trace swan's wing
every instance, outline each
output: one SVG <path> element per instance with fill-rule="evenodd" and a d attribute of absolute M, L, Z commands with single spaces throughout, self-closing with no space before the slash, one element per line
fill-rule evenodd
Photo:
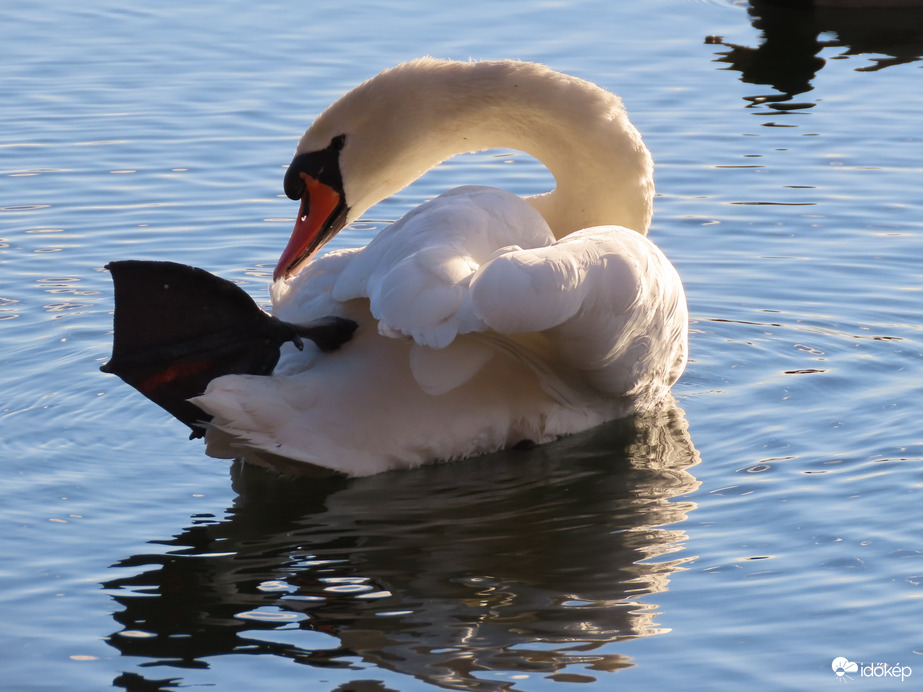
<path fill-rule="evenodd" d="M 378 320 L 380 333 L 390 336 L 409 336 L 420 345 L 440 349 L 450 345 L 459 332 L 474 331 L 484 328 L 465 306 L 469 296 L 469 282 L 483 264 L 504 251 L 542 247 L 555 240 L 542 216 L 518 196 L 495 188 L 467 186 L 454 189 L 419 207 L 383 231 L 344 268 L 330 292 L 332 297 L 342 302 L 355 298 L 368 298 L 372 315 Z"/>
<path fill-rule="evenodd" d="M 610 395 L 639 395 L 644 388 L 651 388 L 650 397 L 657 398 L 678 379 L 686 363 L 688 315 L 683 287 L 676 269 L 653 243 L 634 231 L 613 225 L 580 230 L 550 245 L 536 249 L 505 252 L 483 265 L 470 280 L 470 302 L 468 308 L 488 331 L 505 335 L 541 334 L 558 365 L 580 374 L 574 379 L 588 381 L 595 389 Z"/>
<path fill-rule="evenodd" d="M 362 250 L 336 253 L 314 262 L 293 281 L 290 298 L 277 303 L 277 315 L 292 321 L 291 309 L 304 314 L 341 314 L 332 308 L 365 300 L 382 336 L 413 340 L 409 358 L 415 377 L 424 390 L 437 395 L 465 383 L 498 351 L 525 363 L 540 376 L 547 391 L 563 402 L 586 394 L 573 394 L 587 382 L 601 394 L 632 394 L 647 380 L 674 381 L 685 361 L 685 300 L 678 274 L 656 246 L 636 232 L 611 226 L 583 230 L 556 241 L 543 218 L 526 201 L 506 191 L 481 187 L 463 187 L 451 191 L 419 207 L 381 233 Z"/>

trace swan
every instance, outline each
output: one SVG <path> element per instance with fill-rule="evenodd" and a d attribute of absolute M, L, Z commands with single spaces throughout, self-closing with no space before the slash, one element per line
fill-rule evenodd
<path fill-rule="evenodd" d="M 686 366 L 688 319 L 684 289 L 675 267 L 647 237 L 654 193 L 652 157 L 617 96 L 591 83 L 534 63 L 515 61 L 458 62 L 423 57 L 388 69 L 346 93 L 316 118 L 300 140 L 283 182 L 286 195 L 301 204 L 292 235 L 276 267 L 270 291 L 273 316 L 296 325 L 335 315 L 357 323 L 356 334 L 335 353 L 307 344 L 302 351 L 286 343 L 271 375 L 223 375 L 190 401 L 212 417 L 205 437 L 209 456 L 260 456 L 360 476 L 547 441 L 655 407 L 666 397 Z M 379 232 L 365 247 L 317 253 L 328 240 L 378 202 L 394 194 L 452 155 L 500 147 L 521 150 L 542 162 L 556 179 L 553 191 L 524 198 L 494 187 L 468 185 L 446 191 Z"/>

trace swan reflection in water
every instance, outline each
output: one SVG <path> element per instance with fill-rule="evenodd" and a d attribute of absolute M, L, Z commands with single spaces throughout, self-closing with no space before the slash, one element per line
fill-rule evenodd
<path fill-rule="evenodd" d="M 720 53 L 717 62 L 730 64 L 730 68 L 741 73 L 740 79 L 746 83 L 769 86 L 781 93 L 744 97 L 754 106 L 765 106 L 778 111 L 800 110 L 814 106 L 813 102 L 793 102 L 794 96 L 812 91 L 812 82 L 827 61 L 819 55 L 825 48 L 843 48 L 839 57 L 872 54 L 871 63 L 858 67 L 857 71 L 875 71 L 890 66 L 917 61 L 923 57 L 923 6 L 919 3 L 914 7 L 864 7 L 860 8 L 806 7 L 807 3 L 753 1 L 748 9 L 753 27 L 761 32 L 760 44 L 754 48 L 725 42 L 719 37 L 708 37 L 705 42 L 728 47 L 729 51 Z"/>
<path fill-rule="evenodd" d="M 660 411 L 614 423 L 527 451 L 510 451 L 458 462 L 362 478 L 280 479 L 248 464 L 235 466 L 234 484 L 239 495 L 222 520 L 202 516 L 173 539 L 151 542 L 168 546 L 168 551 L 130 556 L 112 567 L 119 574 L 104 584 L 119 605 L 114 617 L 121 627 L 107 640 L 124 655 L 144 658 L 143 668 L 169 671 L 172 681 L 157 681 L 128 670 L 113 683 L 117 686 L 176 684 L 185 668 L 208 668 L 208 658 L 228 654 L 277 655 L 308 665 L 349 669 L 357 659 L 449 689 L 484 690 L 516 689 L 514 682 L 479 677 L 479 672 L 534 674 L 556 678 L 567 666 L 578 665 L 585 682 L 587 670 L 611 672 L 632 665 L 630 658 L 603 645 L 669 631 L 649 596 L 667 590 L 671 575 L 693 558 L 681 553 L 686 536 L 678 526 L 696 506 L 682 497 L 700 485 L 689 469 L 699 461 L 682 411 L 672 404 Z"/>

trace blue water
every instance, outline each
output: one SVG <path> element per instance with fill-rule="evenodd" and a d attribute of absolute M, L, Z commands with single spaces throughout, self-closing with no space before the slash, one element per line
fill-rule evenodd
<path fill-rule="evenodd" d="M 0 463 L 0 660 L 10 690 L 183 689 L 435 690 L 680 689 L 911 689 L 923 678 L 923 433 L 919 421 L 923 391 L 923 129 L 923 18 L 914 13 L 786 13 L 730 1 L 382 3 L 162 3 L 130 6 L 105 0 L 69 4 L 38 1 L 0 10 Z M 536 59 L 619 92 L 656 159 L 658 192 L 652 236 L 682 272 L 690 304 L 692 362 L 675 391 L 678 406 L 660 418 L 623 421 L 537 449 L 363 479 L 288 482 L 208 458 L 180 424 L 98 367 L 111 353 L 111 281 L 102 266 L 116 258 L 166 259 L 194 264 L 236 281 L 265 305 L 269 278 L 296 214 L 280 183 L 297 140 L 314 115 L 349 87 L 393 63 L 419 56 Z M 364 243 L 384 224 L 452 185 L 486 182 L 527 194 L 548 188 L 550 178 L 533 159 L 512 152 L 490 152 L 449 161 L 336 238 L 333 248 Z M 868 675 L 872 662 L 910 671 L 909 679 Z M 830 664 L 839 655 L 864 665 L 838 679 Z"/>

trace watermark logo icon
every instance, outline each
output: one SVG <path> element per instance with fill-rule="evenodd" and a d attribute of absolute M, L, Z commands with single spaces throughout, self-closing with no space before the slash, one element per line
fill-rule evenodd
<path fill-rule="evenodd" d="M 831 664 L 832 670 L 838 679 L 843 681 L 852 680 L 850 673 L 858 673 L 860 678 L 899 679 L 903 682 L 913 674 L 910 666 L 904 666 L 900 664 L 853 662 L 844 657 L 836 657 Z"/>
<path fill-rule="evenodd" d="M 851 679 L 846 673 L 854 673 L 858 672 L 859 667 L 857 663 L 850 661 L 844 657 L 837 657 L 831 663 L 833 671 L 838 678 L 842 678 L 845 677 Z"/>

